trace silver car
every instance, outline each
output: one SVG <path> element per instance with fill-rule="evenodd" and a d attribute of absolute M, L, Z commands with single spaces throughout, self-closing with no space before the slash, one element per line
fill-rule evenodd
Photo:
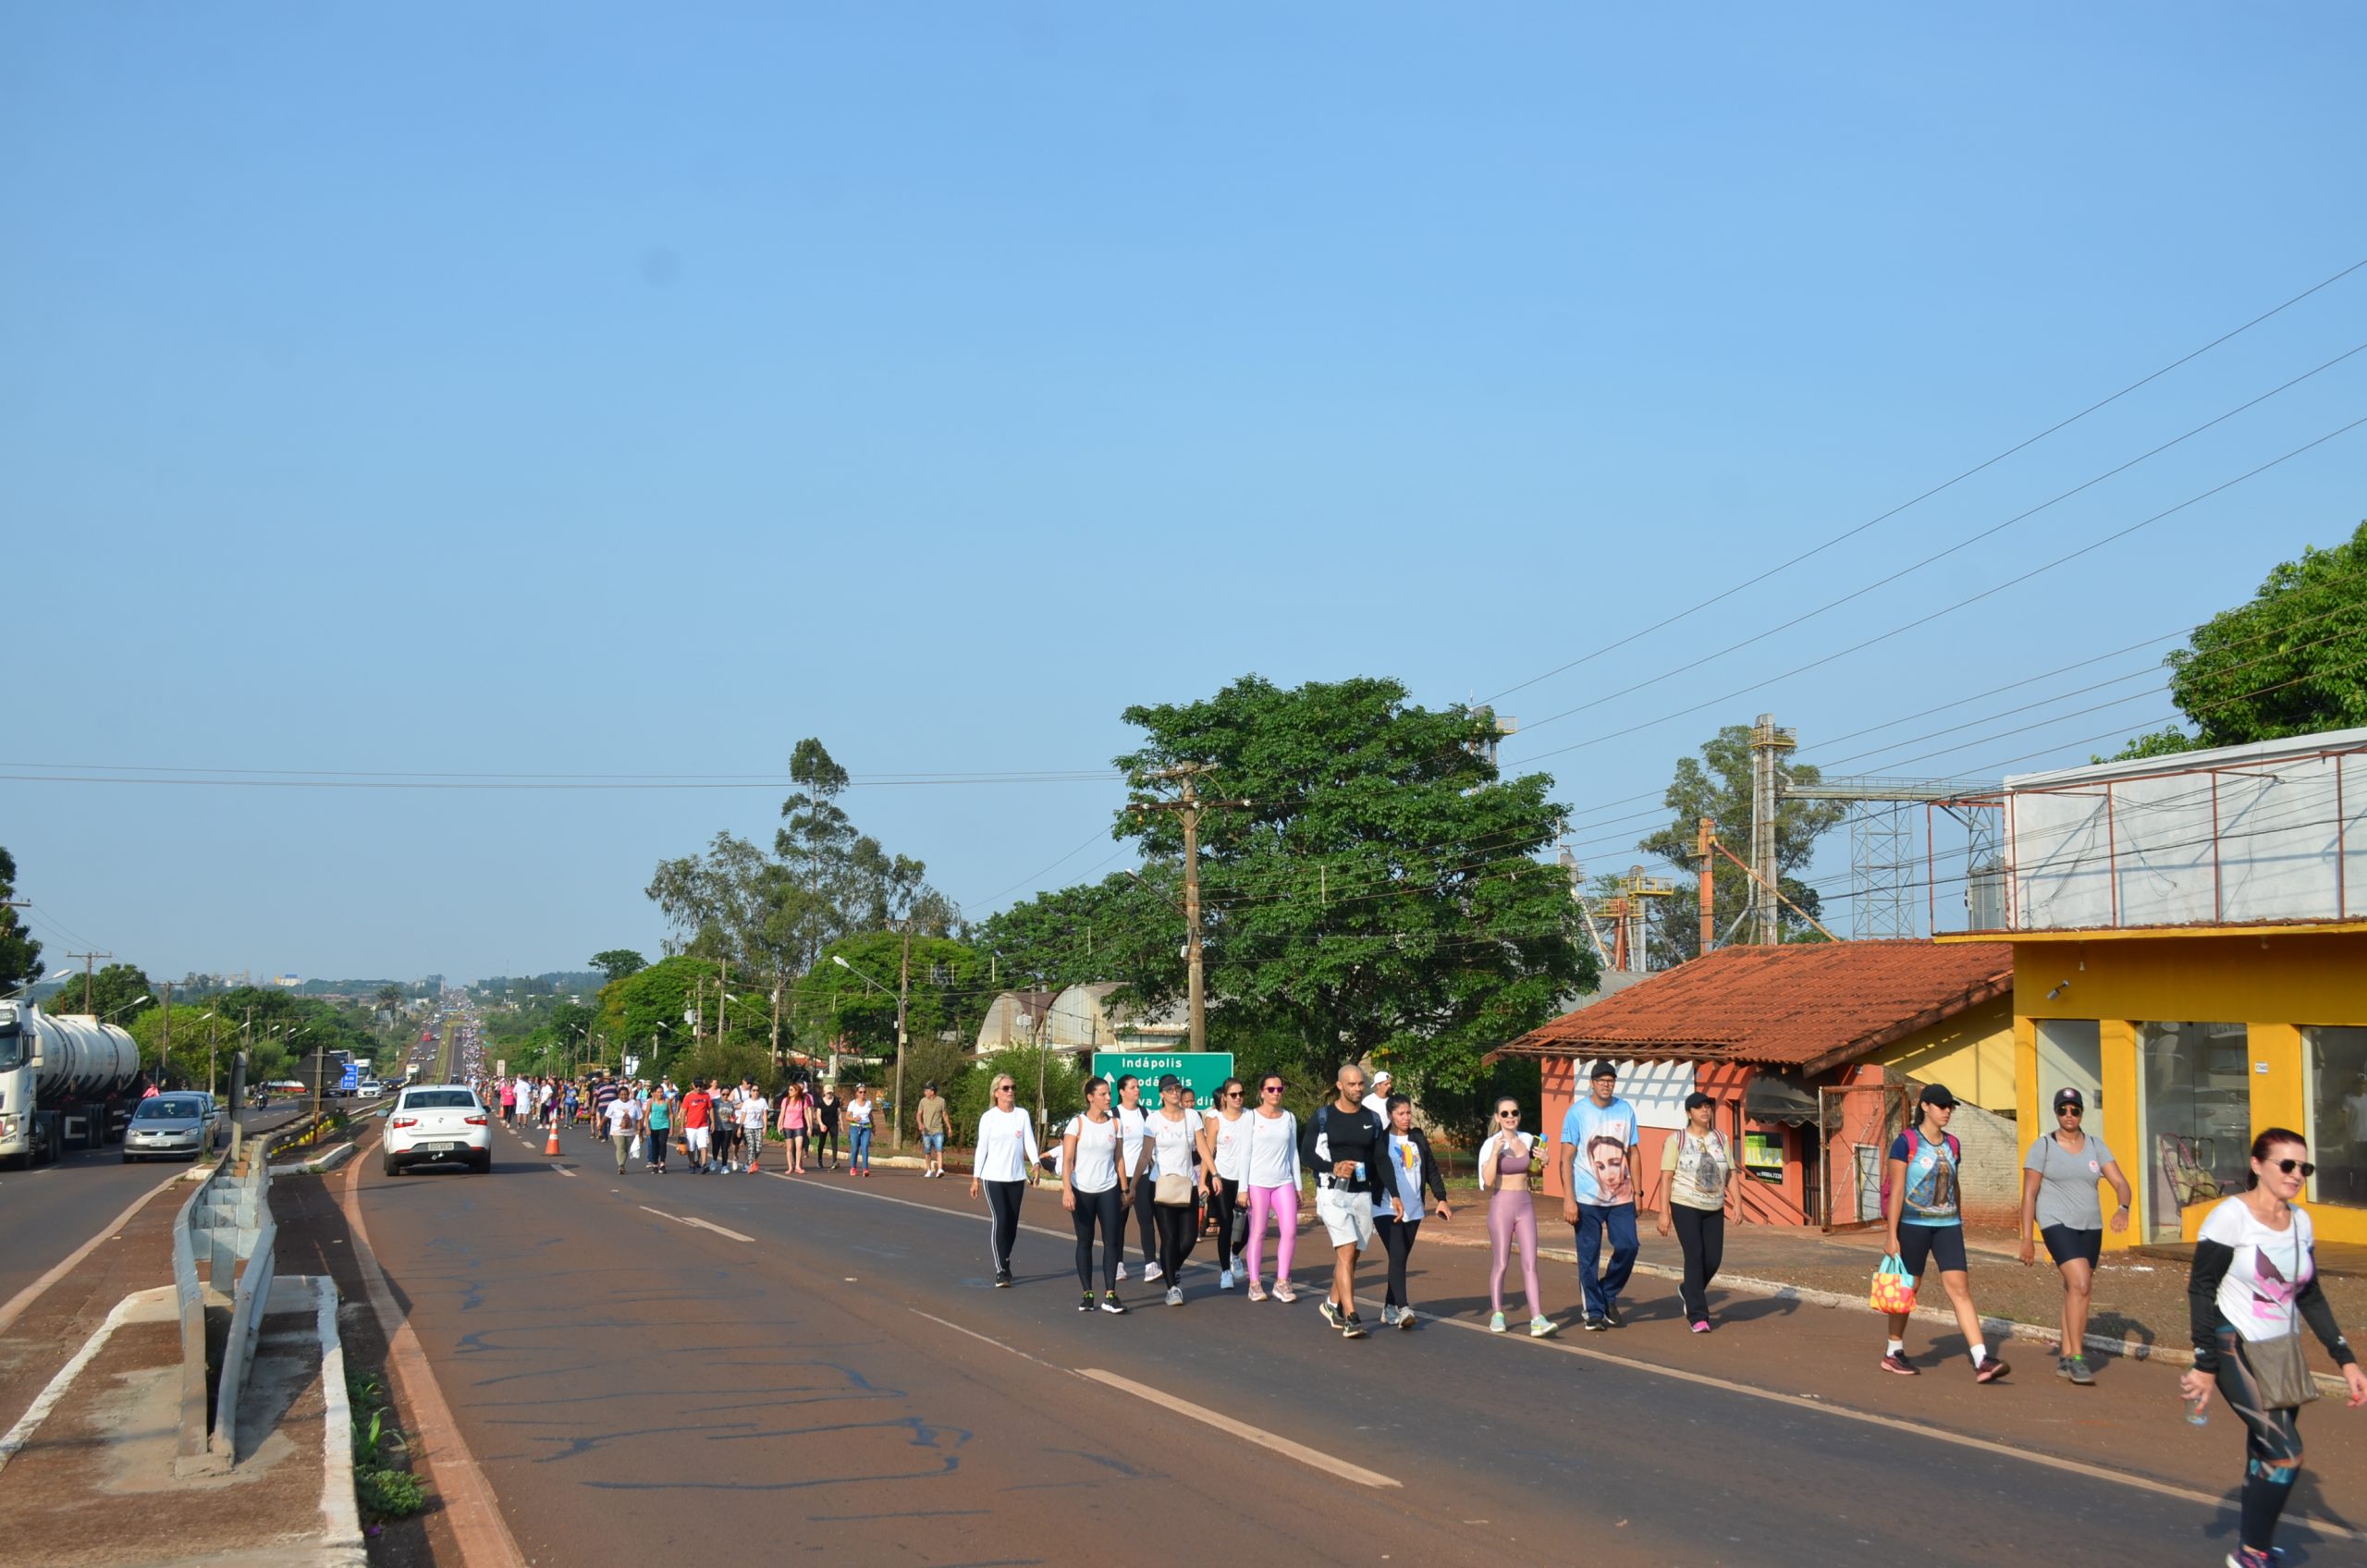
<path fill-rule="evenodd" d="M 125 1164 L 157 1157 L 200 1159 L 212 1151 L 219 1113 L 210 1094 L 184 1091 L 162 1093 L 142 1099 L 132 1111 L 125 1134 L 122 1158 Z"/>

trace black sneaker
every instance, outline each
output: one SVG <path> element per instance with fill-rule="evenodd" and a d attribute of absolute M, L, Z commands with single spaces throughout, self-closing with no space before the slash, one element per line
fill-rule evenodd
<path fill-rule="evenodd" d="M 1360 1317 L 1350 1313 L 1339 1324 L 1344 1338 L 1351 1339 L 1365 1337 L 1367 1333 L 1367 1328 Z"/>
<path fill-rule="evenodd" d="M 996 1288 L 1007 1288 L 1012 1284 L 1012 1277 L 1009 1268 L 1005 1268 L 997 1269 L 994 1279 L 994 1284 Z"/>
<path fill-rule="evenodd" d="M 2067 1358 L 2063 1374 L 2076 1386 L 2093 1386 L 2095 1379 L 2094 1375 L 2083 1354 Z"/>
<path fill-rule="evenodd" d="M 1114 1315 L 1124 1315 L 1129 1310 L 1119 1299 L 1113 1291 L 1105 1292 L 1099 1304 L 1099 1310 L 1104 1313 Z"/>
<path fill-rule="evenodd" d="M 1091 1292 L 1087 1292 L 1082 1297 L 1077 1310 L 1081 1312 L 1092 1312 L 1095 1308 L 1095 1299 Z"/>
<path fill-rule="evenodd" d="M 1587 1331 L 1606 1331 L 1612 1325 L 1605 1317 L 1598 1315 L 1589 1315 L 1583 1319 L 1582 1328 Z"/>
<path fill-rule="evenodd" d="M 1625 1329 L 1625 1320 L 1621 1316 L 1614 1302 L 1606 1305 L 1601 1321 L 1611 1329 Z"/>

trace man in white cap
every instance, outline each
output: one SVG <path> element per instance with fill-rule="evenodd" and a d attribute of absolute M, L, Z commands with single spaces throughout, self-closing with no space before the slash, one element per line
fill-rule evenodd
<path fill-rule="evenodd" d="M 1371 1092 L 1365 1096 L 1362 1104 L 1379 1117 L 1384 1128 L 1389 1125 L 1388 1099 L 1392 1091 L 1392 1075 L 1386 1068 L 1375 1070 L 1371 1081 Z"/>

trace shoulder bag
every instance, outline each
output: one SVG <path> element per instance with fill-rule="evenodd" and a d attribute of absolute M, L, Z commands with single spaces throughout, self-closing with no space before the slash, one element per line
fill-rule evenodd
<path fill-rule="evenodd" d="M 2293 1409 L 2322 1397 L 2315 1378 L 2309 1369 L 2297 1308 L 2294 1326 L 2288 1333 L 2259 1341 L 2238 1339 L 2239 1351 L 2245 1366 L 2259 1387 L 2263 1406 L 2273 1409 Z M 2287 1280 L 2299 1280 L 2301 1252 L 2299 1215 L 2293 1220 L 2294 1259 Z"/>

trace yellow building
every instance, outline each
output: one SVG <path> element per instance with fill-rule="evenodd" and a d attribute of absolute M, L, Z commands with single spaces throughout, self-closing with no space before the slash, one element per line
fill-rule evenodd
<path fill-rule="evenodd" d="M 2136 1188 L 2135 1217 L 2126 1236 L 2105 1235 L 2107 1248 L 2191 1240 L 2209 1207 L 2245 1182 L 2251 1139 L 2272 1126 L 2301 1133 L 2319 1169 L 2305 1195 L 2323 1240 L 2367 1243 L 2367 729 L 2010 778 L 2002 798 L 2004 864 L 1973 871 L 2002 885 L 2006 928 L 1943 940 L 2007 940 L 2015 946 L 2013 1021 L 2019 1120 L 2028 1140 L 2053 1127 L 2052 1096 L 2067 1084 L 2087 1095 L 2091 1120 Z"/>

